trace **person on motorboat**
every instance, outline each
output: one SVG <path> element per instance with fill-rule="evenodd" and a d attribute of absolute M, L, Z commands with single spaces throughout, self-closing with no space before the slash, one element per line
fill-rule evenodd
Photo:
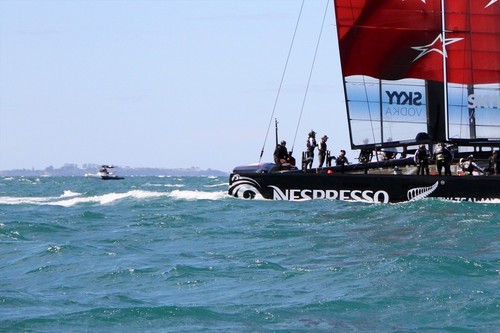
<path fill-rule="evenodd" d="M 107 166 L 103 165 L 102 165 L 99 170 L 99 173 L 103 175 L 108 175 L 109 173 L 108 169 L 107 171 Z"/>
<path fill-rule="evenodd" d="M 426 148 L 424 144 L 421 144 L 414 154 L 414 161 L 417 166 L 417 175 L 424 175 L 424 170 L 426 175 L 429 175 L 429 163 L 430 153 Z"/>

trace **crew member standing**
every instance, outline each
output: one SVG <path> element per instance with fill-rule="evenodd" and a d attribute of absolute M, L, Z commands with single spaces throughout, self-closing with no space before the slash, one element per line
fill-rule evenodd
<path fill-rule="evenodd" d="M 490 174 L 499 175 L 500 173 L 500 151 L 493 151 L 492 154 L 489 159 L 489 168 Z"/>
<path fill-rule="evenodd" d="M 358 161 L 364 165 L 364 173 L 367 174 L 368 172 L 368 163 L 372 160 L 373 156 L 373 152 L 371 149 L 367 148 L 362 148 L 358 157 Z"/>
<path fill-rule="evenodd" d="M 430 153 L 426 148 L 424 144 L 421 144 L 414 154 L 414 161 L 417 166 L 417 175 L 424 175 L 424 170 L 426 175 L 429 175 L 429 161 Z"/>
<path fill-rule="evenodd" d="M 325 135 L 321 138 L 321 141 L 318 146 L 319 167 L 320 168 L 322 167 L 325 161 L 327 153 L 327 143 L 328 137 L 329 136 Z"/>
<path fill-rule="evenodd" d="M 451 170 L 450 166 L 452 159 L 452 155 L 451 153 L 444 143 L 438 143 L 435 150 L 434 151 L 434 158 L 436 162 L 437 171 L 440 176 L 443 168 L 444 168 L 444 174 L 447 175 L 451 175 Z"/>
<path fill-rule="evenodd" d="M 312 168 L 312 166 L 314 158 L 314 149 L 315 149 L 317 145 L 315 137 L 316 133 L 312 129 L 311 131 L 308 135 L 308 137 L 306 147 L 307 149 L 306 154 L 307 160 L 306 167 Z"/>

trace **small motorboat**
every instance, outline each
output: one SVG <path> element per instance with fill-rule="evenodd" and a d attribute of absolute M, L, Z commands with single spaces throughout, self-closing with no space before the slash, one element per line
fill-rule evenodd
<path fill-rule="evenodd" d="M 99 172 L 96 174 L 87 174 L 84 176 L 92 178 L 98 178 L 102 180 L 119 180 L 124 179 L 124 177 L 118 176 L 107 170 L 115 167 L 111 165 L 101 165 L 99 168 Z"/>

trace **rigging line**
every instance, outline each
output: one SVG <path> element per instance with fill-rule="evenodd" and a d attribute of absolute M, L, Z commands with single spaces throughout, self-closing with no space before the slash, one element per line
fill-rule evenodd
<path fill-rule="evenodd" d="M 475 40 L 472 34 L 472 13 L 471 4 L 467 2 L 467 19 L 468 29 L 464 30 L 464 34 L 468 34 L 469 39 L 471 44 L 470 47 L 471 53 L 470 51 L 469 57 L 470 75 L 471 83 L 467 87 L 467 100 L 470 93 L 474 94 L 475 89 L 474 78 L 474 58 L 472 55 L 472 50 L 474 50 L 474 46 L 473 44 Z M 476 139 L 477 137 L 476 127 L 477 127 L 476 119 L 475 108 L 468 108 L 469 112 L 468 122 L 469 132 L 469 139 Z M 466 58 L 464 57 L 464 63 Z M 461 105 L 464 105 L 463 101 Z"/>
<path fill-rule="evenodd" d="M 287 57 L 284 68 L 282 74 L 279 86 L 275 100 L 271 116 L 268 125 L 263 145 L 260 153 L 259 162 L 260 163 L 262 158 L 269 133 L 271 127 L 280 93 L 284 79 L 288 64 L 296 35 L 298 28 L 303 9 L 305 0 L 303 0 L 301 6 L 297 20 L 291 43 L 289 49 Z"/>
<path fill-rule="evenodd" d="M 444 96 L 444 103 L 443 108 L 444 106 L 445 124 L 445 140 L 449 139 L 450 127 L 448 121 L 449 117 L 448 102 L 448 86 L 447 67 L 447 63 L 446 56 L 447 58 L 446 42 L 444 42 L 442 47 L 443 47 L 442 63 L 443 69 L 443 74 Z M 446 20 L 445 22 L 446 15 L 445 8 L 446 10 L 445 4 L 445 0 L 441 0 L 441 21 L 442 35 L 443 41 L 446 41 Z"/>
<path fill-rule="evenodd" d="M 376 151 L 376 137 L 374 125 L 374 121 L 370 104 L 370 100 L 368 94 L 367 86 L 366 75 L 362 75 L 362 84 L 364 91 L 365 96 L 367 105 L 369 120 L 368 120 L 370 125 L 371 133 L 375 151 Z M 352 4 L 352 2 L 350 7 L 351 11 L 351 18 L 354 22 L 355 20 L 354 8 Z M 383 125 L 382 123 L 380 124 L 381 128 L 381 140 L 382 138 Z M 382 84 L 382 80 L 378 79 L 379 88 L 380 90 L 380 85 Z M 349 123 L 351 120 L 350 113 L 348 111 L 349 117 Z M 375 154 L 377 159 L 377 163 L 378 161 L 378 154 Z M 355 26 L 355 22 L 352 26 L 351 28 Z M 382 102 L 380 98 L 379 103 L 381 103 Z M 361 64 L 362 67 L 364 67 L 364 64 Z M 350 101 L 348 100 L 345 102 L 347 103 Z M 344 77 L 344 81 L 345 83 L 345 79 Z M 381 120 L 382 122 L 382 117 Z"/>
<path fill-rule="evenodd" d="M 301 108 L 297 125 L 295 132 L 291 151 L 293 151 L 298 131 L 302 116 L 310 84 L 317 55 L 325 23 L 329 5 L 330 0 L 327 0 L 325 8 L 322 22 L 321 27 L 316 45 L 314 56 L 310 71 L 308 80 L 305 91 Z"/>
<path fill-rule="evenodd" d="M 366 76 L 362 74 L 362 84 L 364 91 L 367 106 L 368 114 L 368 119 L 370 126 L 373 143 L 373 149 L 375 152 L 375 157 L 377 162 L 379 162 L 379 158 L 377 149 L 375 129 L 374 124 L 374 120 L 372 114 L 372 109 L 370 105 L 370 100 L 368 94 Z M 346 101 L 348 116 L 348 122 L 350 123 L 352 121 L 348 105 L 349 104 L 349 100 L 346 92 Z M 350 10 L 351 8 L 351 19 L 354 21 L 355 16 L 354 13 L 354 8 L 351 2 Z M 344 76 L 344 90 L 346 87 L 346 79 Z M 382 138 L 383 125 L 381 123 L 381 136 Z M 354 140 L 351 133 L 351 146 Z M 381 81 L 379 78 L 379 86 L 381 85 Z M 380 174 L 381 170 L 377 169 Z M 354 22 L 353 25 L 351 28 L 354 27 Z M 381 103 L 381 100 L 378 101 Z M 360 65 L 363 66 L 363 64 Z"/>

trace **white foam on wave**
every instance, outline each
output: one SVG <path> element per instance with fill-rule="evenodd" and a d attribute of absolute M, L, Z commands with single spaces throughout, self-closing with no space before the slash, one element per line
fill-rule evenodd
<path fill-rule="evenodd" d="M 138 199 L 144 199 L 160 197 L 169 195 L 168 193 L 160 192 L 154 192 L 138 190 L 134 190 L 123 193 L 109 193 L 107 194 L 89 197 L 81 197 L 64 200 L 48 203 L 48 204 L 52 205 L 56 205 L 68 207 L 81 203 L 97 203 L 102 205 L 106 205 L 111 204 L 118 201 L 129 198 Z"/>
<path fill-rule="evenodd" d="M 186 186 L 183 184 L 163 184 L 149 183 L 144 186 L 149 187 L 171 187 L 180 188 Z"/>
<path fill-rule="evenodd" d="M 177 199 L 190 200 L 220 200 L 229 197 L 226 191 L 214 192 L 199 191 L 191 190 L 175 190 L 170 193 L 170 197 Z"/>
<path fill-rule="evenodd" d="M 78 193 L 67 190 L 60 197 L 0 197 L 0 204 L 18 205 L 21 204 L 46 205 L 69 207 L 79 204 L 86 203 L 95 203 L 103 205 L 114 203 L 114 202 L 128 198 L 139 199 L 146 199 L 164 196 L 168 196 L 170 193 L 162 192 L 154 192 L 138 190 L 133 190 L 122 193 L 109 193 L 101 195 L 85 197 Z"/>
<path fill-rule="evenodd" d="M 60 196 L 61 198 L 70 197 L 80 196 L 81 194 L 81 193 L 70 191 L 72 190 L 65 190 L 63 194 Z"/>
<path fill-rule="evenodd" d="M 81 195 L 81 193 L 74 192 L 70 190 L 65 190 L 62 195 L 55 197 L 54 196 L 50 197 L 0 197 L 0 204 L 9 204 L 13 205 L 18 204 L 45 204 L 65 198 L 71 198 L 76 197 Z"/>
<path fill-rule="evenodd" d="M 37 204 L 42 203 L 47 201 L 49 199 L 46 197 L 0 197 L 0 204 L 12 205 L 21 204 Z"/>
<path fill-rule="evenodd" d="M 204 187 L 212 188 L 215 187 L 226 187 L 230 184 L 226 182 L 224 183 L 214 184 L 208 185 L 204 185 Z"/>

